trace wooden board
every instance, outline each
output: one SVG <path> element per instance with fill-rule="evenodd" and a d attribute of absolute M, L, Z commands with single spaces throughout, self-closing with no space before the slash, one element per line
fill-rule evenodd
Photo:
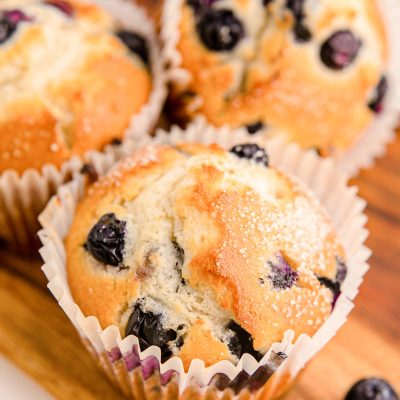
<path fill-rule="evenodd" d="M 400 139 L 392 144 L 386 157 L 378 162 L 373 169 L 363 172 L 352 182 L 360 186 L 360 195 L 368 200 L 369 229 L 371 233 L 367 243 L 374 253 L 370 261 L 371 269 L 356 301 L 356 307 L 345 326 L 308 367 L 290 395 L 288 400 L 335 400 L 343 399 L 345 392 L 355 380 L 364 376 L 377 375 L 389 379 L 400 393 L 400 196 Z M 70 323 L 46 288 L 46 281 L 40 269 L 41 262 L 39 258 L 25 258 L 3 251 L 0 255 L 0 351 L 22 369 L 30 375 L 58 399 L 123 399 L 122 395 L 110 384 L 85 351 Z"/>

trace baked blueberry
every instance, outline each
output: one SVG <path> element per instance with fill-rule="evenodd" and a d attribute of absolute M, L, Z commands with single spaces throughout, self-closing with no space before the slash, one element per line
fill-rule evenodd
<path fill-rule="evenodd" d="M 131 52 L 137 54 L 142 60 L 146 65 L 149 65 L 149 55 L 147 43 L 143 37 L 133 32 L 123 30 L 116 32 L 117 37 L 128 47 Z"/>
<path fill-rule="evenodd" d="M 169 346 L 169 343 L 177 339 L 177 332 L 169 328 L 168 330 L 163 329 L 161 321 L 161 315 L 150 312 L 143 312 L 139 304 L 135 304 L 133 311 L 128 320 L 125 332 L 125 336 L 132 334 L 138 337 L 141 350 L 142 351 L 153 345 L 160 347 L 161 351 L 162 363 L 172 356 L 172 352 Z M 183 341 L 178 341 L 179 343 L 183 344 Z"/>
<path fill-rule="evenodd" d="M 295 20 L 295 24 L 293 29 L 295 37 L 298 42 L 303 43 L 311 40 L 312 36 L 310 31 L 304 23 L 304 16 L 305 18 L 304 9 L 304 0 L 287 0 L 286 6 L 293 14 Z"/>
<path fill-rule="evenodd" d="M 380 80 L 375 90 L 372 98 L 369 104 L 368 105 L 371 110 L 376 113 L 380 113 L 383 109 L 383 101 L 385 97 L 388 87 L 387 80 L 385 76 L 383 76 Z"/>
<path fill-rule="evenodd" d="M 46 4 L 55 7 L 69 17 L 72 17 L 74 13 L 74 10 L 72 6 L 69 2 L 62 0 L 47 0 L 43 2 Z"/>
<path fill-rule="evenodd" d="M 107 265 L 117 266 L 123 261 L 123 252 L 125 241 L 124 234 L 126 223 L 127 222 L 118 220 L 114 213 L 109 213 L 102 216 L 97 223 L 93 226 L 88 235 L 85 245 L 85 249 L 97 260 Z"/>
<path fill-rule="evenodd" d="M 336 282 L 337 282 L 341 285 L 344 281 L 346 277 L 347 273 L 347 267 L 342 258 L 336 257 Z"/>
<path fill-rule="evenodd" d="M 232 319 L 226 327 L 235 333 L 231 338 L 229 344 L 228 342 L 228 347 L 232 353 L 236 355 L 240 359 L 244 353 L 248 353 L 252 355 L 258 362 L 264 356 L 255 350 L 254 351 L 253 344 L 253 339 L 251 335 L 244 329 L 234 321 Z"/>
<path fill-rule="evenodd" d="M 236 145 L 229 151 L 231 152 L 240 158 L 244 158 L 255 161 L 257 163 L 261 163 L 268 167 L 269 163 L 269 158 L 265 150 L 256 144 L 252 143 L 250 144 L 246 144 Z"/>
<path fill-rule="evenodd" d="M 263 129 L 264 128 L 264 124 L 262 121 L 258 121 L 258 122 L 251 124 L 247 125 L 246 128 L 249 134 L 254 134 Z"/>
<path fill-rule="evenodd" d="M 312 37 L 310 30 L 301 22 L 295 24 L 294 31 L 295 37 L 297 41 L 297 42 L 304 43 L 310 41 Z"/>
<path fill-rule="evenodd" d="M 370 378 L 361 380 L 354 384 L 346 395 L 345 400 L 399 400 L 398 396 L 391 385 L 386 381 L 382 379 L 374 378 Z"/>
<path fill-rule="evenodd" d="M 241 22 L 234 14 L 231 10 L 225 9 L 206 9 L 200 16 L 196 26 L 197 31 L 203 44 L 210 50 L 219 52 L 232 50 L 245 35 L 244 28 Z"/>
<path fill-rule="evenodd" d="M 295 18 L 298 19 L 298 20 L 303 18 L 304 14 L 303 10 L 304 4 L 304 0 L 287 0 L 286 3 L 286 7 L 291 10 Z"/>
<path fill-rule="evenodd" d="M 288 289 L 294 285 L 298 278 L 298 273 L 294 270 L 293 270 L 289 264 L 284 258 L 281 253 L 277 253 L 275 261 L 268 261 L 268 263 L 270 270 L 268 277 L 274 290 L 283 290 Z"/>
<path fill-rule="evenodd" d="M 351 64 L 356 58 L 361 46 L 361 41 L 356 38 L 353 33 L 347 30 L 342 30 L 334 33 L 325 41 L 321 47 L 320 53 L 320 57 L 323 63 L 329 68 L 336 70 L 340 70 L 345 68 Z"/>
<path fill-rule="evenodd" d="M 1 44 L 8 40 L 12 36 L 16 30 L 19 23 L 26 21 L 31 21 L 32 19 L 24 14 L 21 10 L 10 10 L 9 11 L 5 11 L 0 14 L 0 44 Z"/>

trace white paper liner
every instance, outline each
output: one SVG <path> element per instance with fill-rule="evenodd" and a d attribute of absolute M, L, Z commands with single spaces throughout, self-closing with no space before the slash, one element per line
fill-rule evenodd
<path fill-rule="evenodd" d="M 352 147 L 334 158 L 338 168 L 352 176 L 356 175 L 360 169 L 370 167 L 376 158 L 383 155 L 389 142 L 394 139 L 394 132 L 399 123 L 400 111 L 400 6 L 399 0 L 376 0 L 385 23 L 388 42 L 389 58 L 385 74 L 388 82 L 388 90 L 384 100 L 382 113 L 375 115 L 372 122 Z M 162 16 L 161 38 L 163 42 L 163 60 L 168 69 L 167 74 L 168 81 L 180 85 L 185 85 L 190 79 L 190 73 L 181 67 L 182 59 L 177 47 L 180 38 L 180 34 L 178 29 L 181 16 L 181 6 L 185 0 L 165 0 Z"/>
<path fill-rule="evenodd" d="M 50 164 L 45 166 L 40 170 L 28 169 L 21 176 L 14 170 L 6 170 L 0 176 L 0 236 L 11 246 L 18 249 L 32 250 L 37 248 L 37 239 L 35 235 L 39 228 L 37 217 L 55 191 L 57 187 L 69 179 L 80 170 L 84 162 L 93 162 L 100 165 L 102 156 L 108 162 L 119 158 L 120 151 L 117 146 L 108 146 L 101 152 L 92 150 L 88 152 L 81 158 L 75 157 L 65 162 L 59 169 Z M 125 137 L 137 141 L 151 133 L 160 115 L 167 91 L 165 74 L 160 60 L 161 54 L 154 27 L 142 9 L 132 3 L 121 0 L 84 0 L 94 3 L 110 12 L 124 28 L 137 32 L 144 36 L 148 42 L 150 51 L 150 64 L 152 76 L 152 89 L 148 101 L 137 114 L 133 116 L 125 133 Z"/>
<path fill-rule="evenodd" d="M 161 377 L 171 370 L 177 371 L 176 381 L 182 396 L 193 387 L 206 388 L 212 378 L 218 373 L 223 373 L 233 380 L 241 371 L 245 371 L 250 375 L 268 360 L 272 351 L 283 351 L 289 356 L 273 375 L 263 390 L 267 390 L 269 398 L 274 398 L 281 394 L 282 387 L 286 388 L 290 382 L 304 366 L 336 333 L 346 320 L 349 313 L 353 307 L 352 301 L 358 292 L 358 288 L 368 267 L 367 262 L 371 252 L 363 245 L 368 233 L 365 228 L 366 216 L 362 213 L 366 203 L 356 196 L 356 188 L 348 187 L 345 175 L 337 171 L 334 161 L 330 159 L 320 159 L 313 151 L 303 152 L 295 145 L 285 145 L 276 141 L 268 144 L 267 150 L 271 158 L 271 163 L 292 175 L 305 184 L 314 192 L 331 217 L 346 253 L 348 270 L 347 276 L 342 286 L 342 294 L 339 298 L 332 314 L 313 337 L 302 335 L 293 343 L 294 332 L 289 330 L 285 334 L 282 342 L 273 344 L 269 351 L 259 363 L 249 354 L 244 355 L 236 366 L 228 361 L 221 361 L 207 368 L 201 360 L 193 360 L 188 371 L 184 371 L 183 364 L 179 357 L 173 357 L 161 365 L 160 360 L 161 349 L 153 345 L 137 355 L 141 362 L 142 372 L 148 363 L 159 365 Z M 90 343 L 98 360 L 102 360 L 103 366 L 107 371 L 113 371 L 114 380 L 118 381 L 120 386 L 134 396 L 135 384 L 127 385 L 133 377 L 127 366 L 132 360 L 133 349 L 137 350 L 138 339 L 132 335 L 122 339 L 117 326 L 110 326 L 102 330 L 97 319 L 91 316 L 85 316 L 74 302 L 69 289 L 66 274 L 66 256 L 63 242 L 73 218 L 76 205 L 83 191 L 84 179 L 78 175 L 73 181 L 60 188 L 39 218 L 43 229 L 38 233 L 43 245 L 40 252 L 45 263 L 42 268 L 49 281 L 48 286 L 84 340 Z M 191 141 L 208 143 L 217 138 L 220 145 L 229 148 L 232 144 L 232 132 L 225 128 L 216 129 L 199 124 L 190 126 L 185 132 L 175 127 L 170 134 L 160 130 L 153 142 L 162 142 L 173 143 L 180 142 L 183 137 Z M 109 167 L 103 164 L 103 171 Z M 248 142 L 249 135 L 243 138 Z M 243 132 L 235 132 L 241 136 Z"/>

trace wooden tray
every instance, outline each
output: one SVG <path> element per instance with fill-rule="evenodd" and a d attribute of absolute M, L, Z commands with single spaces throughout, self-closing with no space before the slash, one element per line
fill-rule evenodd
<path fill-rule="evenodd" d="M 365 376 L 377 375 L 389 379 L 400 393 L 400 215 L 400 140 L 389 147 L 388 155 L 371 170 L 362 173 L 353 183 L 360 187 L 360 195 L 369 201 L 368 209 L 370 236 L 367 243 L 374 253 L 370 261 L 371 269 L 356 301 L 356 309 L 352 312 L 349 321 L 339 333 L 310 364 L 289 396 L 288 400 L 340 400 L 354 381 Z M 111 385 L 86 352 L 72 326 L 46 288 L 46 279 L 40 270 L 41 262 L 39 258 L 24 258 L 10 252 L 0 251 L 0 351 L 37 381 L 58 399 L 123 399 L 122 395 Z"/>

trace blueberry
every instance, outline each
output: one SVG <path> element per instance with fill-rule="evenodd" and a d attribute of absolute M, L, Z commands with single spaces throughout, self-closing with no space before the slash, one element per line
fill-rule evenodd
<path fill-rule="evenodd" d="M 347 273 L 347 267 L 344 261 L 344 260 L 339 257 L 336 257 L 336 276 L 335 280 L 341 285 L 344 281 L 346 277 Z"/>
<path fill-rule="evenodd" d="M 361 380 L 354 384 L 346 395 L 345 400 L 399 400 L 399 397 L 389 383 L 382 379 L 374 378 L 370 378 Z"/>
<path fill-rule="evenodd" d="M 338 31 L 331 35 L 323 44 L 320 51 L 320 57 L 323 63 L 328 67 L 335 70 L 340 70 L 345 68 L 351 64 L 356 58 L 361 46 L 361 41 L 356 38 L 352 32 L 345 30 L 341 31 Z"/>
<path fill-rule="evenodd" d="M 225 9 L 206 9 L 201 15 L 196 25 L 197 31 L 204 45 L 209 49 L 213 51 L 227 51 L 232 50 L 245 35 L 243 26 L 239 19 L 235 16 L 231 10 Z"/>
<path fill-rule="evenodd" d="M 304 23 L 305 14 L 304 13 L 304 0 L 287 0 L 286 6 L 293 14 L 295 21 L 294 29 L 294 33 L 295 37 L 298 42 L 303 43 L 307 42 L 311 40 L 312 36 L 310 31 Z"/>
<path fill-rule="evenodd" d="M 380 113 L 383 109 L 383 101 L 385 97 L 388 87 L 387 79 L 384 75 L 380 80 L 376 88 L 372 98 L 368 105 L 368 106 L 372 111 L 376 113 Z"/>
<path fill-rule="evenodd" d="M 304 16 L 303 7 L 304 9 L 304 1 L 306 0 L 287 0 L 286 3 L 286 7 L 291 10 L 293 14 L 296 19 L 302 19 Z"/>
<path fill-rule="evenodd" d="M 268 261 L 268 265 L 270 266 L 270 272 L 268 277 L 274 290 L 283 290 L 288 289 L 293 286 L 298 279 L 298 273 L 292 269 L 288 263 L 284 258 L 281 253 L 276 253 L 276 261 Z"/>
<path fill-rule="evenodd" d="M 244 158 L 255 161 L 256 163 L 260 163 L 268 167 L 269 163 L 269 159 L 267 154 L 265 150 L 256 144 L 243 144 L 239 145 L 236 145 L 229 151 L 234 154 L 240 158 Z"/>
<path fill-rule="evenodd" d="M 68 2 L 64 0 L 45 0 L 44 3 L 45 4 L 52 6 L 56 8 L 63 13 L 69 17 L 72 17 L 74 14 L 74 10 L 71 4 Z"/>
<path fill-rule="evenodd" d="M 304 43 L 310 41 L 312 37 L 311 33 L 307 27 L 301 22 L 297 23 L 296 23 L 294 28 L 294 32 L 296 40 L 300 43 Z"/>
<path fill-rule="evenodd" d="M 120 146 L 122 144 L 122 140 L 119 138 L 114 138 L 110 143 L 111 145 L 116 146 Z"/>
<path fill-rule="evenodd" d="M 215 2 L 219 0 L 188 0 L 187 2 L 190 7 L 194 8 L 195 11 L 197 11 L 205 7 L 210 7 Z"/>
<path fill-rule="evenodd" d="M 177 339 L 177 332 L 169 328 L 168 330 L 163 329 L 161 322 L 161 315 L 150 312 L 143 312 L 139 304 L 135 304 L 133 311 L 129 318 L 126 328 L 125 333 L 126 336 L 132 334 L 138 337 L 140 346 L 142 351 L 153 345 L 160 347 L 161 351 L 162 363 L 172 356 L 172 352 L 169 346 L 169 343 Z M 183 341 L 178 340 L 178 344 L 183 344 Z"/>
<path fill-rule="evenodd" d="M 149 64 L 149 53 L 147 44 L 145 39 L 141 36 L 133 32 L 123 30 L 116 32 L 117 37 L 126 45 L 131 52 L 137 54 L 148 67 Z"/>
<path fill-rule="evenodd" d="M 334 307 L 337 300 L 341 293 L 341 285 L 345 279 L 347 274 L 347 267 L 344 261 L 340 257 L 336 257 L 336 273 L 335 280 L 332 280 L 326 277 L 321 276 L 317 276 L 318 281 L 319 279 L 320 284 L 330 289 L 333 295 L 332 307 Z"/>
<path fill-rule="evenodd" d="M 32 18 L 25 15 L 22 11 L 18 10 L 8 10 L 10 11 L 5 11 L 0 14 L 0 45 L 6 41 L 13 35 L 16 30 L 19 23 L 22 22 L 32 21 Z"/>
<path fill-rule="evenodd" d="M 118 220 L 114 213 L 109 213 L 102 216 L 97 223 L 93 226 L 88 235 L 85 245 L 85 249 L 90 252 L 95 259 L 105 264 L 117 266 L 123 261 L 123 252 L 125 241 L 124 234 L 126 223 L 127 222 Z"/>
<path fill-rule="evenodd" d="M 252 124 L 247 125 L 246 128 L 249 134 L 254 134 L 259 131 L 263 129 L 264 127 L 264 125 L 262 121 L 259 121 Z"/>
<path fill-rule="evenodd" d="M 244 353 L 248 353 L 252 355 L 258 362 L 264 356 L 255 350 L 254 351 L 253 345 L 253 341 L 252 337 L 248 332 L 235 322 L 236 321 L 231 320 L 227 326 L 227 328 L 234 332 L 234 335 L 232 336 L 228 345 L 229 350 L 240 359 Z"/>

